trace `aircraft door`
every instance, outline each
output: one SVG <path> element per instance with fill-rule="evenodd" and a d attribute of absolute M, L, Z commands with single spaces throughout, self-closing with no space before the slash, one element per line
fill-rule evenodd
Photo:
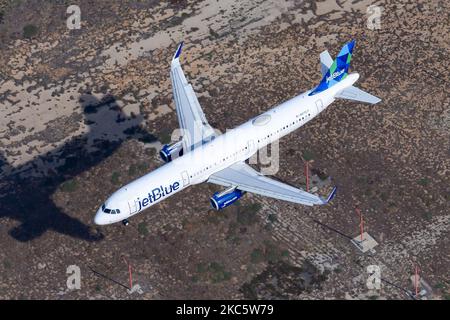
<path fill-rule="evenodd" d="M 320 113 L 323 109 L 323 103 L 321 99 L 320 99 L 316 101 L 317 113 Z"/>
<path fill-rule="evenodd" d="M 249 140 L 247 143 L 247 153 L 249 154 L 253 154 L 255 147 L 254 140 Z"/>
<path fill-rule="evenodd" d="M 132 215 L 138 212 L 139 208 L 139 202 L 136 200 L 132 201 L 128 201 L 128 204 L 130 212 L 129 214 Z"/>
<path fill-rule="evenodd" d="M 187 171 L 183 171 L 181 174 L 182 181 L 183 183 L 183 187 L 188 185 L 189 183 L 189 175 Z"/>

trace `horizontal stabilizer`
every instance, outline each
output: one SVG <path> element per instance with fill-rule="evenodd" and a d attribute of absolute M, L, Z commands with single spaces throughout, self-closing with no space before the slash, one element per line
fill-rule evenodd
<path fill-rule="evenodd" d="M 321 72 L 323 76 L 327 73 L 333 63 L 333 60 L 327 49 L 320 54 Z"/>
<path fill-rule="evenodd" d="M 366 92 L 354 86 L 350 86 L 339 93 L 334 97 L 338 98 L 352 100 L 371 104 L 375 104 L 381 101 L 381 99 Z"/>

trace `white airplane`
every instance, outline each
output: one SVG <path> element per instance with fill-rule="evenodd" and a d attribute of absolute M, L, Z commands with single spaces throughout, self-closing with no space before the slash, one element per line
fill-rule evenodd
<path fill-rule="evenodd" d="M 207 122 L 191 85 L 187 82 L 179 61 L 183 43 L 179 44 L 171 64 L 171 79 L 179 124 L 182 131 L 182 139 L 171 145 L 164 145 L 159 154 L 166 164 L 122 187 L 111 195 L 97 212 L 94 222 L 98 225 L 105 225 L 121 221 L 127 226 L 128 218 L 183 190 L 189 186 L 205 182 L 217 184 L 227 188 L 223 191 L 213 194 L 210 201 L 213 208 L 219 210 L 230 205 L 248 192 L 309 206 L 326 204 L 335 196 L 336 186 L 326 199 L 264 176 L 246 164 L 245 160 L 249 158 L 261 148 L 304 125 L 315 117 L 338 98 L 354 100 L 374 104 L 381 100 L 353 86 L 359 77 L 358 73 L 347 74 L 355 42 L 352 41 L 343 46 L 334 62 L 327 50 L 321 53 L 320 58 L 323 78 L 317 87 L 299 95 L 223 134 L 217 134 Z"/>

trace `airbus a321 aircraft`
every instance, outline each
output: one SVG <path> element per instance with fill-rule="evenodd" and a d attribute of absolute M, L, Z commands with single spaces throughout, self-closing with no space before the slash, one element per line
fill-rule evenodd
<path fill-rule="evenodd" d="M 355 42 L 352 41 L 343 46 L 334 62 L 327 50 L 320 54 L 321 69 L 323 77 L 318 86 L 313 89 L 301 94 L 221 135 L 217 134 L 207 122 L 191 85 L 187 82 L 179 61 L 183 43 L 179 44 L 171 63 L 171 78 L 177 114 L 182 135 L 181 140 L 171 145 L 164 145 L 159 154 L 166 164 L 122 187 L 111 195 L 98 211 L 95 217 L 95 224 L 104 225 L 121 221 L 127 226 L 128 218 L 144 210 L 192 185 L 207 182 L 224 186 L 224 191 L 213 194 L 210 200 L 212 207 L 217 210 L 227 207 L 248 192 L 309 206 L 326 204 L 335 196 L 336 186 L 326 199 L 319 196 L 266 177 L 246 164 L 245 160 L 249 158 L 261 148 L 299 128 L 311 120 L 331 104 L 337 98 L 347 99 L 374 104 L 381 100 L 353 86 L 359 77 L 358 73 L 347 74 Z"/>

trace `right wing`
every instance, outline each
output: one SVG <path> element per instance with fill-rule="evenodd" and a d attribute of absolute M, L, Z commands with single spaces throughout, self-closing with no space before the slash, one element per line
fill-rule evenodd
<path fill-rule="evenodd" d="M 213 183 L 227 187 L 235 187 L 240 190 L 258 194 L 269 197 L 278 199 L 310 206 L 315 205 L 322 205 L 328 203 L 334 196 L 336 192 L 336 186 L 326 200 L 318 196 L 269 178 L 258 172 L 243 162 L 240 162 L 213 174 L 209 177 L 208 182 Z"/>
<path fill-rule="evenodd" d="M 176 109 L 180 128 L 182 129 L 183 141 L 183 150 L 186 153 L 192 150 L 197 146 L 202 144 L 206 141 L 215 136 L 214 131 L 207 121 L 192 87 L 187 81 L 184 74 L 179 61 L 179 57 L 181 53 L 183 43 L 180 43 L 172 60 L 170 74 L 171 78 Z"/>

